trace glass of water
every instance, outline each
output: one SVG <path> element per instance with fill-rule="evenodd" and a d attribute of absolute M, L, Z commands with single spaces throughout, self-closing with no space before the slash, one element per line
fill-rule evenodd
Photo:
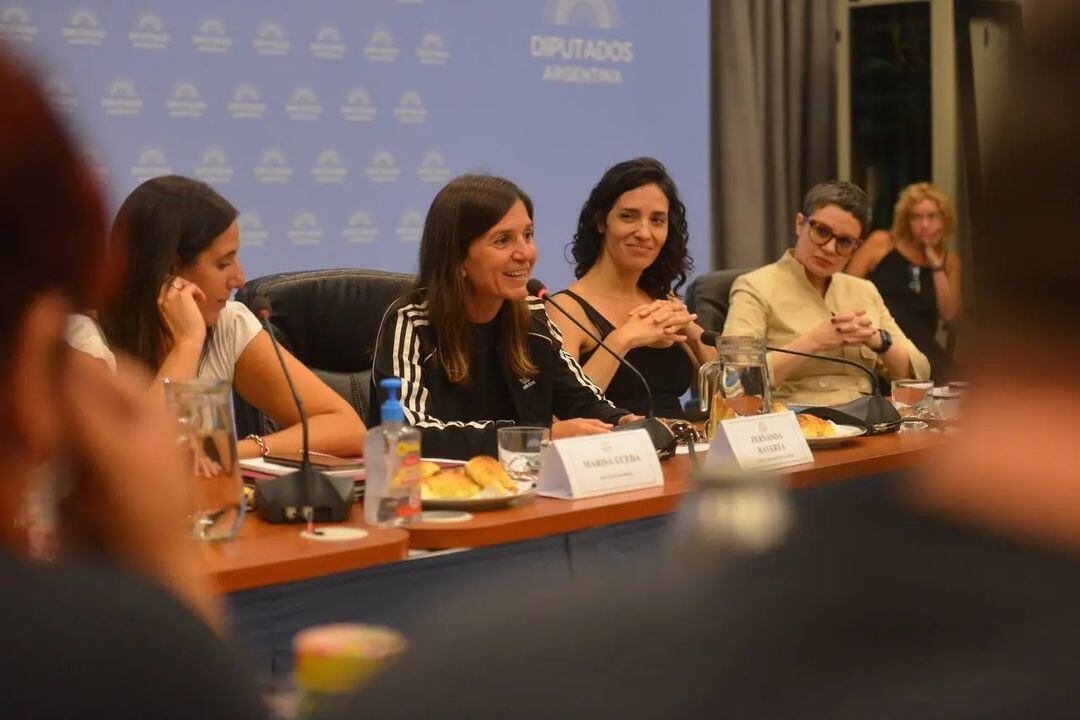
<path fill-rule="evenodd" d="M 235 537 L 243 518 L 245 505 L 234 430 L 230 385 L 224 381 L 195 379 L 186 381 L 165 381 L 166 404 L 176 414 L 178 425 L 178 443 L 183 449 L 190 478 L 188 489 L 188 515 L 193 537 L 200 540 L 227 540 Z"/>
<path fill-rule="evenodd" d="M 500 428 L 497 432 L 499 457 L 500 462 L 511 478 L 517 481 L 534 482 L 538 480 L 541 466 L 540 455 L 542 449 L 548 445 L 550 438 L 550 428 L 539 426 L 513 426 Z"/>
<path fill-rule="evenodd" d="M 891 381 L 892 403 L 902 417 L 902 429 L 917 430 L 925 429 L 929 426 L 926 421 L 931 418 L 933 411 L 933 382 L 929 380 L 902 379 Z"/>

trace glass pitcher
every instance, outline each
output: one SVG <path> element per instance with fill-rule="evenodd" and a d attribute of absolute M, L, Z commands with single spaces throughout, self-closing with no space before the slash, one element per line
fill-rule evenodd
<path fill-rule="evenodd" d="M 710 411 L 707 427 L 708 439 L 712 438 L 718 423 L 722 420 L 742 416 L 765 414 L 772 411 L 771 393 L 764 339 L 741 336 L 723 336 L 716 339 L 718 359 L 702 365 L 699 371 L 699 395 L 700 409 Z"/>
<path fill-rule="evenodd" d="M 200 540 L 227 540 L 234 537 L 243 519 L 245 506 L 233 422 L 230 385 L 222 381 L 197 379 L 165 382 L 166 405 L 176 413 L 178 424 L 178 442 L 183 448 L 191 478 L 188 490 L 188 513 L 193 537 Z"/>

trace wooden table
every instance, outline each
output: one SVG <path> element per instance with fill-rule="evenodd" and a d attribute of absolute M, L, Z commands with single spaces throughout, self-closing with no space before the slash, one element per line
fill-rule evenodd
<path fill-rule="evenodd" d="M 300 538 L 301 525 L 269 525 L 253 514 L 247 517 L 236 540 L 201 546 L 208 570 L 224 593 L 308 579 L 403 560 L 409 548 L 427 550 L 498 545 L 673 513 L 682 497 L 692 489 L 689 456 L 678 456 L 661 464 L 666 482 L 660 487 L 574 501 L 537 497 L 504 510 L 476 513 L 471 520 L 453 524 L 418 523 L 406 531 L 369 528 L 363 525 L 361 506 L 354 506 L 349 525 L 365 527 L 370 534 L 362 540 L 323 542 Z M 944 442 L 941 435 L 932 433 L 908 433 L 858 438 L 844 446 L 816 451 L 815 462 L 789 470 L 792 487 L 803 487 L 914 467 L 926 462 L 933 450 Z"/>
<path fill-rule="evenodd" d="M 689 456 L 682 455 L 663 462 L 664 486 L 574 501 L 538 497 L 504 510 L 477 513 L 468 521 L 451 524 L 420 523 L 409 527 L 410 544 L 413 549 L 442 549 L 460 547 L 478 547 L 524 540 L 646 518 L 673 512 L 684 495 L 692 489 Z M 861 477 L 883 472 L 912 468 L 926 463 L 935 449 L 943 445 L 943 436 L 936 433 L 898 433 L 871 437 L 860 437 L 845 445 L 816 451 L 814 463 L 795 467 L 787 471 L 792 487 L 806 487 Z"/>
<path fill-rule="evenodd" d="M 363 528 L 369 533 L 362 540 L 322 541 L 302 538 L 300 534 L 304 527 L 296 524 L 269 524 L 252 513 L 245 518 L 237 537 L 229 542 L 201 544 L 201 552 L 208 571 L 217 583 L 220 592 L 227 593 L 314 578 L 337 573 L 367 568 L 406 559 L 410 540 L 406 531 L 396 529 Z M 354 505 L 349 524 L 362 527 L 362 508 Z"/>

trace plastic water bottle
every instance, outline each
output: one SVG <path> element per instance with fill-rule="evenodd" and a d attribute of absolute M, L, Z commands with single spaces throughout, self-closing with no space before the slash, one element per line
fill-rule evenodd
<path fill-rule="evenodd" d="M 368 431 L 365 447 L 365 472 L 364 515 L 366 524 L 384 527 L 397 526 L 415 521 L 419 517 L 421 509 L 420 484 L 421 439 L 419 430 L 405 423 L 403 410 L 399 399 L 401 380 L 397 378 L 387 378 L 378 383 L 388 395 L 380 407 L 382 424 Z"/>

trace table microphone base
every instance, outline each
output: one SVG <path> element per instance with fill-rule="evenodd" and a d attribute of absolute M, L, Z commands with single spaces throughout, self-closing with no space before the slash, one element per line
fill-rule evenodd
<path fill-rule="evenodd" d="M 255 484 L 256 508 L 260 517 L 269 523 L 302 523 L 307 521 L 303 510 L 306 506 L 312 508 L 314 522 L 340 522 L 348 518 L 354 495 L 353 480 L 352 476 L 332 477 L 308 467 L 279 477 L 258 479 Z"/>
<path fill-rule="evenodd" d="M 645 429 L 649 436 L 658 454 L 662 459 L 675 455 L 676 438 L 669 428 L 662 422 L 654 417 L 647 417 L 639 420 L 616 426 L 614 431 L 624 431 L 640 429 Z"/>

